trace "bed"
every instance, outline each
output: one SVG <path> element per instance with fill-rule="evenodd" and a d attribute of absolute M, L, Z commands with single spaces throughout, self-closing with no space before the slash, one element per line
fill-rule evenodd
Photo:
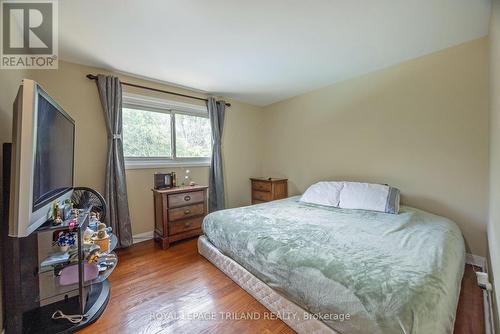
<path fill-rule="evenodd" d="M 398 215 L 361 210 L 343 209 L 301 202 L 299 196 L 252 206 L 213 212 L 205 218 L 203 224 L 204 235 L 198 241 L 199 252 L 218 267 L 299 333 L 452 333 L 465 261 L 465 249 L 462 235 L 457 225 L 448 219 L 413 208 L 402 206 Z"/>

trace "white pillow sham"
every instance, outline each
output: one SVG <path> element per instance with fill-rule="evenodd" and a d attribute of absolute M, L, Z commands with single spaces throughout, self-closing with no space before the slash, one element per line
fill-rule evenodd
<path fill-rule="evenodd" d="M 323 181 L 310 186 L 302 196 L 301 201 L 309 203 L 338 207 L 348 209 L 358 209 L 375 211 L 395 214 L 399 213 L 400 193 L 398 189 L 387 185 L 356 182 L 329 182 Z"/>
<path fill-rule="evenodd" d="M 387 185 L 364 183 L 354 182 L 345 182 L 340 195 L 340 200 L 339 207 L 349 209 L 360 209 L 391 213 L 399 213 L 399 190 L 398 190 Z"/>
<path fill-rule="evenodd" d="M 332 182 L 322 181 L 312 185 L 305 191 L 300 200 L 308 203 L 338 207 L 340 200 L 340 193 L 344 182 Z"/>

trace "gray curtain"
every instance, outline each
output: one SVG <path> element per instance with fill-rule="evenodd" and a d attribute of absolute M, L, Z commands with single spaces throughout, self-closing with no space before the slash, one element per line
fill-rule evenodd
<path fill-rule="evenodd" d="M 223 131 L 225 111 L 225 101 L 216 101 L 212 96 L 208 100 L 207 104 L 212 133 L 212 155 L 209 176 L 209 212 L 225 209 L 224 183 L 223 172 L 222 157 L 221 140 Z"/>
<path fill-rule="evenodd" d="M 107 210 L 106 217 L 108 225 L 113 228 L 113 233 L 118 237 L 118 247 L 127 247 L 133 244 L 132 239 L 131 225 L 128 202 L 124 161 L 122 138 L 122 89 L 120 81 L 117 77 L 98 75 L 97 84 L 101 103 L 105 117 L 108 140 L 108 146 L 106 170 L 105 185 L 105 197 L 107 204 Z"/>

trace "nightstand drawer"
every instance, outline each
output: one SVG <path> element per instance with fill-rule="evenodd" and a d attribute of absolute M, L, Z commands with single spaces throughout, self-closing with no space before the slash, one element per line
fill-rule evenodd
<path fill-rule="evenodd" d="M 173 208 L 177 207 L 184 206 L 196 203 L 199 203 L 204 201 L 204 191 L 196 191 L 194 192 L 188 192 L 176 194 L 168 195 L 168 204 L 169 208 Z"/>
<path fill-rule="evenodd" d="M 153 189 L 155 222 L 154 237 L 160 244 L 163 249 L 169 248 L 171 243 L 201 234 L 201 224 L 204 217 L 207 213 L 207 186 L 184 186 L 161 190 Z"/>
<path fill-rule="evenodd" d="M 284 198 L 288 197 L 288 188 L 287 179 L 279 178 L 268 178 L 263 177 L 259 178 L 250 178 L 251 182 L 251 194 L 252 204 L 257 204 Z"/>
<path fill-rule="evenodd" d="M 252 189 L 260 191 L 265 191 L 270 192 L 271 190 L 272 184 L 269 182 L 256 181 L 252 181 Z"/>
<path fill-rule="evenodd" d="M 257 191 L 253 190 L 255 191 L 252 191 L 252 199 L 258 200 L 261 201 L 268 201 L 272 200 L 272 194 L 269 192 Z"/>
<path fill-rule="evenodd" d="M 196 218 L 193 218 L 180 221 L 172 222 L 169 225 L 169 235 L 173 235 L 196 229 L 200 229 L 202 224 L 203 218 L 204 217 L 200 217 Z"/>
<path fill-rule="evenodd" d="M 169 221 L 176 221 L 182 219 L 184 219 L 197 216 L 202 215 L 205 213 L 204 205 L 205 204 L 202 203 L 198 204 L 172 209 L 169 209 Z"/>

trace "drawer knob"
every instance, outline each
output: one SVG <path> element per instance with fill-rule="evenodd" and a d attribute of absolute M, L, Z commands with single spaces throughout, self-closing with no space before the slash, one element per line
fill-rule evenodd
<path fill-rule="evenodd" d="M 186 215 L 187 215 L 191 213 L 191 210 L 187 209 L 184 211 L 185 216 Z"/>
<path fill-rule="evenodd" d="M 186 201 L 190 201 L 191 200 L 191 196 L 187 195 L 185 196 L 184 197 L 185 202 Z"/>
<path fill-rule="evenodd" d="M 191 226 L 191 223 L 185 223 L 185 227 L 187 228 Z"/>

